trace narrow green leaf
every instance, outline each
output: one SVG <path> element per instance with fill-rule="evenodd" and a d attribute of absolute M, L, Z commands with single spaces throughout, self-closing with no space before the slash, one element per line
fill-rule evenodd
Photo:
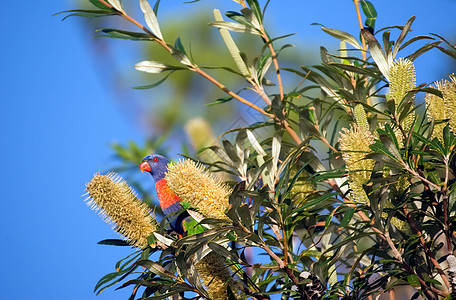
<path fill-rule="evenodd" d="M 229 51 L 236 65 L 243 76 L 248 77 L 252 77 L 250 73 L 249 72 L 248 68 L 243 60 L 240 55 L 240 52 L 236 44 L 232 38 L 228 30 L 223 28 L 219 28 L 220 36 L 221 34 L 223 41 L 224 39 L 225 44 Z M 214 18 L 216 22 L 223 22 L 223 19 L 221 14 L 219 10 L 218 9 L 214 9 L 213 14 L 214 14 Z"/>
<path fill-rule="evenodd" d="M 151 38 L 149 35 L 142 33 L 126 31 L 117 29 L 105 28 L 103 29 L 96 30 L 108 34 L 106 35 L 96 36 L 99 37 L 108 37 L 121 39 L 134 40 L 151 40 Z"/>
<path fill-rule="evenodd" d="M 225 29 L 230 31 L 246 33 L 261 35 L 259 31 L 252 27 L 237 23 L 225 21 L 215 21 L 208 24 L 210 25 L 220 29 Z"/>
<path fill-rule="evenodd" d="M 416 274 L 412 274 L 407 276 L 407 280 L 410 285 L 414 287 L 420 287 L 421 285 L 419 280 Z"/>
<path fill-rule="evenodd" d="M 335 29 L 323 27 L 321 29 L 325 32 L 334 37 L 342 41 L 344 41 L 350 44 L 359 50 L 362 50 L 362 48 L 358 41 L 350 34 L 346 32 L 336 29 Z"/>
<path fill-rule="evenodd" d="M 107 9 L 111 10 L 111 8 L 110 7 L 105 5 L 105 4 L 98 0 L 89 0 L 89 2 L 93 4 L 95 6 L 101 9 Z"/>
<path fill-rule="evenodd" d="M 368 44 L 369 48 L 369 51 L 373 59 L 377 65 L 379 69 L 386 79 L 389 81 L 389 66 L 385 56 L 380 45 L 376 39 L 368 30 L 362 28 L 361 32 L 363 36 Z"/>
<path fill-rule="evenodd" d="M 213 102 L 206 104 L 206 106 L 213 106 L 225 103 L 230 101 L 234 99 L 232 98 L 234 97 L 229 96 L 222 98 L 220 98 L 218 99 Z"/>
<path fill-rule="evenodd" d="M 258 1 L 256 0 L 246 0 L 249 5 L 250 9 L 251 9 L 258 20 L 261 24 L 263 18 L 260 6 Z"/>
<path fill-rule="evenodd" d="M 163 38 L 159 25 L 157 18 L 154 11 L 151 6 L 147 0 L 139 0 L 141 9 L 144 14 L 145 20 L 148 27 L 154 35 L 154 36 L 160 40 L 163 40 Z"/>
<path fill-rule="evenodd" d="M 190 60 L 187 55 L 185 49 L 182 44 L 181 39 L 178 37 L 175 42 L 173 48 L 171 48 L 172 53 L 171 53 L 173 57 L 183 64 L 190 67 L 195 67 Z"/>
<path fill-rule="evenodd" d="M 249 27 L 253 27 L 253 25 L 241 14 L 237 12 L 231 11 L 229 11 L 225 13 L 226 16 L 235 21 L 241 24 Z"/>
<path fill-rule="evenodd" d="M 346 211 L 340 225 L 341 229 L 342 228 L 346 227 L 352 219 L 356 210 L 355 208 L 351 208 Z"/>
<path fill-rule="evenodd" d="M 436 47 L 439 48 L 440 47 L 437 47 L 442 41 L 434 41 L 436 42 L 426 44 L 407 57 L 409 60 L 413 61 L 421 55 L 432 49 Z M 454 56 L 456 59 L 456 54 Z M 442 51 L 441 48 L 440 50 Z"/>
<path fill-rule="evenodd" d="M 375 8 L 372 3 L 368 1 L 362 0 L 360 3 L 363 11 L 366 17 L 365 24 L 369 29 L 373 32 L 375 28 L 375 22 L 377 18 L 377 12 L 375 9 Z"/>
<path fill-rule="evenodd" d="M 164 77 L 158 81 L 152 84 L 148 85 L 134 87 L 133 89 L 150 89 L 155 87 L 161 84 L 166 81 L 168 77 L 173 73 L 171 72 Z"/>
<path fill-rule="evenodd" d="M 396 42 L 396 44 L 393 50 L 392 57 L 392 61 L 396 57 L 397 53 L 399 50 L 403 41 L 410 30 L 412 24 L 416 17 L 414 16 L 412 16 L 407 22 L 404 26 L 401 33 Z"/>
<path fill-rule="evenodd" d="M 437 49 L 446 54 L 454 59 L 456 59 L 456 51 L 451 51 L 440 46 L 435 46 Z"/>
<path fill-rule="evenodd" d="M 187 68 L 175 66 L 168 65 L 160 62 L 154 61 L 142 61 L 133 66 L 139 71 L 150 73 L 160 73 L 164 71 L 175 70 L 180 70 L 187 69 Z"/>
<path fill-rule="evenodd" d="M 123 12 L 124 11 L 120 0 L 105 0 L 109 3 L 117 10 L 121 12 Z"/>
<path fill-rule="evenodd" d="M 373 5 L 370 1 L 363 0 L 361 1 L 360 2 L 361 6 L 364 13 L 367 18 L 377 18 L 377 12 Z"/>
<path fill-rule="evenodd" d="M 435 40 L 436 39 L 430 36 L 422 35 L 418 35 L 420 36 L 416 36 L 408 40 L 399 47 L 399 51 L 405 48 L 409 45 L 415 42 L 420 40 L 427 39 Z"/>
<path fill-rule="evenodd" d="M 80 17 L 86 17 L 90 18 L 95 17 L 100 17 L 105 16 L 112 15 L 115 13 L 111 10 L 89 10 L 79 9 L 75 9 L 73 10 L 69 10 L 63 11 L 53 14 L 53 16 L 61 14 L 69 13 L 69 14 L 62 18 L 62 21 L 66 20 L 67 18 L 75 16 Z"/>
<path fill-rule="evenodd" d="M 101 241 L 100 241 L 96 244 L 106 245 L 123 246 L 130 246 L 130 245 L 127 241 L 119 239 L 106 239 Z"/>
<path fill-rule="evenodd" d="M 164 267 L 157 263 L 153 261 L 149 260 L 140 260 L 136 262 L 136 264 L 141 266 L 158 275 L 167 278 L 173 279 L 177 279 L 174 274 L 171 273 L 164 268 Z"/>

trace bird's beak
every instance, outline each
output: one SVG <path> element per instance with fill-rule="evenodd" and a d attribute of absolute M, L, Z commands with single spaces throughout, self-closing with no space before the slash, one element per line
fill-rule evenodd
<path fill-rule="evenodd" d="M 140 166 L 141 173 L 142 172 L 144 171 L 151 172 L 151 168 L 147 161 L 143 161 Z"/>

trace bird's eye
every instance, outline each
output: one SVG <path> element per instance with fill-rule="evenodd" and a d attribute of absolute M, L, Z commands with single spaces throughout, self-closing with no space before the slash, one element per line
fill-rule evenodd
<path fill-rule="evenodd" d="M 158 156 L 157 158 L 156 156 L 153 160 L 154 162 L 158 162 L 159 160 Z"/>

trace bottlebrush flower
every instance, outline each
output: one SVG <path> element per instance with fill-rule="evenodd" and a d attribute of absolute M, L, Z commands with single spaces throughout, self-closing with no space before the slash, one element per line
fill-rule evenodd
<path fill-rule="evenodd" d="M 227 287 L 231 280 L 231 275 L 229 270 L 226 265 L 224 257 L 219 254 L 215 252 L 210 252 L 197 263 L 195 267 L 207 290 L 212 299 L 227 300 L 228 298 Z"/>
<path fill-rule="evenodd" d="M 449 119 L 450 130 L 454 133 L 456 132 L 456 77 L 450 76 L 450 81 L 446 80 L 441 82 L 435 82 L 435 88 L 441 91 L 443 95 L 443 98 L 431 93 L 426 93 L 425 100 L 427 109 L 426 113 L 429 121 L 435 120 L 436 121 L 441 121 Z M 435 126 L 431 137 L 436 137 L 440 140 L 443 141 L 443 129 L 447 123 L 445 122 L 443 123 L 433 125 Z"/>
<path fill-rule="evenodd" d="M 156 220 L 152 217 L 150 209 L 147 205 L 138 199 L 135 193 L 121 177 L 115 173 L 110 172 L 106 175 L 95 174 L 86 187 L 88 194 L 87 203 L 89 207 L 98 212 L 104 221 L 112 226 L 113 229 L 123 235 L 128 242 L 132 245 L 139 248 L 144 248 L 148 246 L 147 237 L 155 231 L 157 231 L 159 226 Z"/>
<path fill-rule="evenodd" d="M 206 217 L 218 219 L 227 219 L 225 212 L 229 206 L 229 196 L 231 192 L 230 188 L 218 179 L 204 167 L 190 160 L 183 160 L 175 164 L 170 164 L 165 178 L 169 188 L 175 192 L 181 199 L 181 204 L 185 207 L 189 207 L 197 210 Z"/>
<path fill-rule="evenodd" d="M 367 196 L 363 188 L 363 184 L 370 178 L 375 161 L 371 159 L 365 159 L 365 156 L 371 151 L 369 146 L 374 143 L 374 139 L 370 131 L 362 128 L 355 123 L 349 130 L 344 127 L 339 139 L 342 156 L 346 164 L 346 167 L 349 172 L 349 185 L 351 190 L 351 194 L 354 200 L 363 203 L 369 203 Z"/>
<path fill-rule="evenodd" d="M 394 100 L 395 104 L 396 110 L 403 99 L 409 91 L 413 90 L 416 86 L 415 73 L 415 69 L 412 61 L 405 59 L 401 58 L 398 60 L 394 61 L 389 70 L 389 89 L 390 87 L 389 96 Z M 401 124 L 407 133 L 410 129 L 412 124 L 415 117 L 414 111 L 413 111 L 402 120 Z M 414 96 L 410 100 L 414 106 Z M 396 114 L 399 115 L 401 113 L 396 111 Z"/>

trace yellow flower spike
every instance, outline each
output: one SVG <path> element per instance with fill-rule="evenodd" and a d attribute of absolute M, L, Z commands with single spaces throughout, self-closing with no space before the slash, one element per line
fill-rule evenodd
<path fill-rule="evenodd" d="M 456 132 L 456 79 L 454 76 L 450 76 L 450 81 L 445 80 L 445 81 L 435 83 L 435 88 L 441 91 L 444 97 L 442 98 L 436 95 L 430 93 L 426 93 L 425 99 L 427 110 L 427 117 L 429 121 L 435 120 L 436 121 L 441 121 L 447 119 L 449 119 L 450 128 L 453 133 Z M 432 135 L 433 138 L 436 137 L 441 141 L 443 140 L 443 129 L 447 123 L 434 124 L 434 129 Z"/>
<path fill-rule="evenodd" d="M 158 223 L 151 214 L 151 210 L 146 204 L 139 200 L 134 192 L 122 178 L 115 173 L 109 173 L 106 175 L 95 174 L 86 187 L 88 194 L 87 205 L 99 213 L 99 214 L 105 222 L 111 225 L 113 229 L 123 235 L 130 244 L 141 249 L 148 246 L 147 237 L 154 232 L 158 230 Z"/>
<path fill-rule="evenodd" d="M 370 131 L 364 129 L 355 124 L 349 129 L 344 128 L 339 139 L 342 156 L 346 164 L 347 169 L 349 172 L 349 186 L 352 191 L 351 194 L 354 200 L 358 202 L 368 203 L 368 198 L 363 188 L 363 184 L 370 178 L 375 161 L 371 159 L 365 159 L 365 156 L 371 151 L 369 146 L 374 143 L 374 139 Z"/>
<path fill-rule="evenodd" d="M 357 104 L 354 109 L 354 115 L 356 122 L 357 125 L 364 130 L 369 130 L 369 125 L 367 119 L 366 113 L 365 113 L 363 105 L 359 104 Z"/>
<path fill-rule="evenodd" d="M 303 170 L 291 189 L 291 193 L 292 197 L 296 200 L 304 201 L 307 199 L 308 195 L 312 193 L 316 188 L 316 184 L 311 182 L 309 179 L 310 175 L 306 170 Z M 296 175 L 299 170 L 299 166 L 295 165 L 291 167 L 290 176 L 290 180 Z"/>
<path fill-rule="evenodd" d="M 223 300 L 228 299 L 227 289 L 227 285 L 231 280 L 231 276 L 230 272 L 225 263 L 225 259 L 219 254 L 215 252 L 210 252 L 198 262 L 195 266 L 198 273 L 212 300 L 218 299 Z"/>
<path fill-rule="evenodd" d="M 400 219 L 396 217 L 392 217 L 390 221 L 391 224 L 395 226 L 398 230 L 406 234 L 411 235 L 412 233 L 412 231 L 408 222 L 401 220 Z M 385 208 L 392 208 L 394 207 L 392 203 L 390 202 L 386 202 L 385 204 Z M 385 220 L 388 216 L 388 213 L 384 212 L 383 211 L 382 216 Z"/>
<path fill-rule="evenodd" d="M 450 128 L 453 133 L 456 133 L 456 77 L 452 76 L 450 76 L 450 81 L 445 81 L 441 88 L 445 105 L 445 113 L 447 118 L 449 118 L 449 122 Z"/>
<path fill-rule="evenodd" d="M 197 210 L 206 217 L 218 219 L 228 219 L 224 212 L 229 208 L 229 196 L 231 193 L 231 189 L 217 178 L 204 167 L 190 160 L 184 160 L 174 164 L 170 164 L 165 179 L 170 189 L 179 196 L 184 206 L 188 206 Z"/>
<path fill-rule="evenodd" d="M 436 122 L 446 119 L 445 106 L 444 99 L 434 94 L 426 93 L 425 100 L 427 111 L 426 110 L 427 117 L 430 122 L 434 119 Z M 435 124 L 432 134 L 433 138 L 437 137 L 441 141 L 443 141 L 443 129 L 446 125 L 446 123 L 442 123 L 438 124 Z M 436 82 L 435 84 L 435 88 L 441 90 L 442 83 Z"/>
<path fill-rule="evenodd" d="M 188 121 L 185 125 L 185 130 L 187 134 L 194 149 L 198 151 L 213 144 L 216 140 L 210 124 L 205 120 L 201 118 L 193 118 Z"/>
<path fill-rule="evenodd" d="M 390 68 L 389 73 L 389 86 L 390 90 L 389 94 L 390 98 L 394 99 L 395 103 L 396 109 L 408 92 L 416 87 L 415 73 L 415 69 L 412 61 L 405 59 L 401 58 L 398 60 L 394 61 Z M 415 116 L 414 111 L 405 118 L 401 124 L 406 132 L 409 131 Z M 410 101 L 414 104 L 414 97 L 412 97 Z M 398 115 L 400 114 L 396 112 Z"/>

